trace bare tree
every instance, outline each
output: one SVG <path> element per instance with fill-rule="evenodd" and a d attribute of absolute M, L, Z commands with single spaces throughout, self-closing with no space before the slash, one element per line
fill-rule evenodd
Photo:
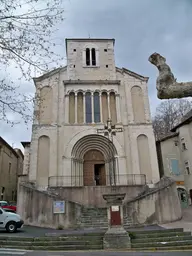
<path fill-rule="evenodd" d="M 29 95 L 24 95 L 18 91 L 18 83 L 11 78 L 10 69 L 17 69 L 18 74 L 20 74 L 20 79 L 30 80 L 34 70 L 46 72 L 50 64 L 55 63 L 57 66 L 60 59 L 60 56 L 56 54 L 53 48 L 56 44 L 52 37 L 55 31 L 55 25 L 63 20 L 63 0 L 1 0 L 0 9 L 0 66 L 1 70 L 0 89 L 0 120 L 5 120 L 9 123 L 9 113 L 21 115 L 26 123 L 31 116 L 28 111 L 31 98 Z"/>
<path fill-rule="evenodd" d="M 185 99 L 176 99 L 172 100 L 168 100 L 161 102 L 159 106 L 157 107 L 155 115 L 153 118 L 153 127 L 156 139 L 158 140 L 167 135 L 170 134 L 170 130 L 175 126 L 181 121 L 183 116 L 187 114 L 192 108 L 192 102 Z"/>

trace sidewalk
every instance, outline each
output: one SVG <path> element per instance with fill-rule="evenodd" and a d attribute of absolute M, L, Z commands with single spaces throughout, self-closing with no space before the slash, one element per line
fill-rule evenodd
<path fill-rule="evenodd" d="M 174 222 L 161 225 L 160 226 L 167 229 L 172 228 L 182 228 L 185 230 L 183 231 L 188 231 L 192 232 L 192 206 L 187 207 L 189 208 L 183 209 L 183 216 L 181 220 L 179 221 Z"/>

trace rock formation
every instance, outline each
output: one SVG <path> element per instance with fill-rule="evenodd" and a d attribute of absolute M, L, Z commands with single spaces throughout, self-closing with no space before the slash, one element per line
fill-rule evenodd
<path fill-rule="evenodd" d="M 169 99 L 178 98 L 191 97 L 192 95 L 192 82 L 187 82 L 181 83 L 183 82 L 178 83 L 174 77 L 173 73 L 171 71 L 170 66 L 166 64 L 166 60 L 164 57 L 157 53 L 153 53 L 148 59 L 152 64 L 156 66 L 159 71 L 159 75 L 157 78 L 156 83 L 157 93 L 157 97 L 160 99 Z"/>

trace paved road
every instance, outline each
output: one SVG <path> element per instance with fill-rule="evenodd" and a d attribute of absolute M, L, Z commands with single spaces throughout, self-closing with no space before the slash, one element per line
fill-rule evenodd
<path fill-rule="evenodd" d="M 85 251 L 79 252 L 80 251 L 68 252 L 38 252 L 36 251 L 32 252 L 12 250 L 8 250 L 0 249 L 0 256 L 7 256 L 16 255 L 23 256 L 21 255 L 28 256 L 78 256 L 76 255 L 81 256 L 190 256 L 192 255 L 192 251 L 184 252 L 115 252 L 99 251 L 89 252 Z"/>

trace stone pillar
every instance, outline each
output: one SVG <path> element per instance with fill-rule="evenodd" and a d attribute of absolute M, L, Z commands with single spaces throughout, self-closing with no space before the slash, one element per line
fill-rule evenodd
<path fill-rule="evenodd" d="M 65 123 L 69 123 L 69 96 L 67 93 L 65 96 Z"/>
<path fill-rule="evenodd" d="M 75 93 L 75 123 L 77 123 L 77 114 L 78 110 L 77 101 L 77 93 Z"/>
<path fill-rule="evenodd" d="M 103 123 L 103 119 L 102 108 L 102 94 L 100 91 L 99 95 L 100 103 L 100 122 Z"/>
<path fill-rule="evenodd" d="M 83 94 L 83 117 L 84 121 L 82 122 L 86 123 L 86 104 L 85 95 L 85 91 Z"/>
<path fill-rule="evenodd" d="M 107 96 L 108 110 L 108 118 L 111 118 L 110 105 L 110 93 L 108 91 Z"/>
<path fill-rule="evenodd" d="M 121 123 L 121 118 L 120 103 L 120 95 L 118 94 L 116 94 L 116 107 L 117 119 L 117 123 Z"/>
<path fill-rule="evenodd" d="M 91 99 L 92 113 L 92 123 L 94 123 L 94 94 L 95 93 L 91 92 Z"/>
<path fill-rule="evenodd" d="M 80 186 L 83 186 L 83 160 L 81 160 L 80 167 Z"/>
<path fill-rule="evenodd" d="M 103 241 L 104 250 L 105 249 L 126 249 L 131 248 L 131 243 L 130 238 L 128 232 L 124 229 L 123 224 L 123 201 L 125 197 L 125 194 L 113 193 L 109 194 L 103 195 L 104 200 L 106 200 L 108 208 L 107 212 L 108 214 L 108 229 L 104 236 Z"/>

